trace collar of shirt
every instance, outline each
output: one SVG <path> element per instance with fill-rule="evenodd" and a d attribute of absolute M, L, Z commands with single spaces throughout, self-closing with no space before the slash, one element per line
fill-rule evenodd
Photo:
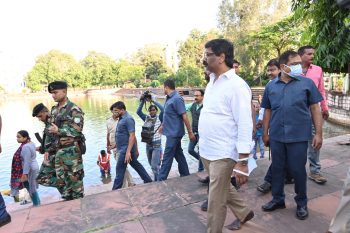
<path fill-rule="evenodd" d="M 300 75 L 301 76 L 291 77 L 291 80 L 289 81 L 295 81 L 293 80 L 300 81 L 301 77 L 302 78 L 304 77 Z M 281 78 L 281 76 L 278 76 L 278 77 L 270 81 L 276 80 L 276 82 L 281 82 L 285 83 Z"/>
<path fill-rule="evenodd" d="M 220 75 L 218 78 L 219 80 L 222 77 L 226 77 L 227 79 L 232 78 L 236 75 L 235 71 L 232 67 L 231 69 Z M 209 75 L 210 79 L 211 82 L 215 80 L 216 76 L 214 73 L 212 73 Z"/>
<path fill-rule="evenodd" d="M 175 89 L 173 92 L 168 95 L 167 94 L 167 99 L 169 99 L 176 95 L 177 93 L 177 92 Z"/>
<path fill-rule="evenodd" d="M 120 120 L 127 117 L 129 115 L 127 111 L 123 114 L 125 115 L 119 116 L 119 120 Z"/>
<path fill-rule="evenodd" d="M 63 109 L 65 109 L 70 101 L 67 97 L 67 100 L 64 105 L 60 108 L 60 110 Z M 57 108 L 58 110 L 59 108 L 59 104 L 58 102 L 56 106 Z"/>

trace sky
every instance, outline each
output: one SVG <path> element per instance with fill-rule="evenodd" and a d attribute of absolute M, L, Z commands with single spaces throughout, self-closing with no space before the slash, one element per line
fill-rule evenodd
<path fill-rule="evenodd" d="M 174 49 L 177 41 L 184 40 L 192 29 L 196 28 L 206 31 L 216 27 L 217 23 L 217 13 L 220 0 L 131 0 L 125 1 L 115 0 L 0 0 L 0 83 L 14 83 L 22 79 L 34 64 L 36 56 L 46 53 L 52 49 L 56 49 L 73 55 L 77 60 L 86 56 L 88 52 L 92 50 L 104 53 L 116 59 L 131 53 L 149 43 L 161 43 Z"/>

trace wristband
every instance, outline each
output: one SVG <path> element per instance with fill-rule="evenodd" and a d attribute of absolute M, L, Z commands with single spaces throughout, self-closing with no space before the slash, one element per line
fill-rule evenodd
<path fill-rule="evenodd" d="M 246 161 L 248 161 L 249 157 L 246 158 L 238 159 L 237 162 Z"/>

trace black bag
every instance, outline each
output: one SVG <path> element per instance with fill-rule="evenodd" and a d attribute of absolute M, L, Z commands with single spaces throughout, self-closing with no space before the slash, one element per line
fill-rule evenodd
<path fill-rule="evenodd" d="M 147 117 L 143 126 L 142 125 L 141 137 L 141 141 L 146 143 L 148 144 L 152 144 L 154 135 L 155 133 L 159 128 L 155 130 L 154 131 L 155 124 L 157 120 L 157 117 L 153 119 L 151 117 Z"/>

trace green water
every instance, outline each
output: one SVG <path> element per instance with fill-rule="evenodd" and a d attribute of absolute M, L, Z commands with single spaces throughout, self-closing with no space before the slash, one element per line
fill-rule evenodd
<path fill-rule="evenodd" d="M 126 98 L 107 95 L 108 96 L 88 97 L 79 97 L 71 98 L 71 100 L 80 106 L 85 113 L 84 133 L 87 140 L 87 152 L 84 156 L 84 162 L 85 174 L 84 183 L 85 187 L 98 185 L 103 183 L 100 177 L 99 169 L 96 163 L 98 154 L 101 149 L 105 149 L 106 145 L 106 120 L 110 115 L 109 107 L 115 102 L 122 99 L 126 104 L 128 112 L 135 117 L 136 125 L 136 134 L 139 141 L 140 139 L 140 132 L 143 121 L 136 115 L 136 109 L 139 101 L 135 98 Z M 16 132 L 23 129 L 28 130 L 34 142 L 38 144 L 34 136 L 35 132 L 42 132 L 44 125 L 31 115 L 33 106 L 41 102 L 48 106 L 52 106 L 54 103 L 48 94 L 47 98 L 29 99 L 24 98 L 18 99 L 3 99 L 0 103 L 0 111 L 3 121 L 3 125 L 1 143 L 3 151 L 0 156 L 0 168 L 1 172 L 0 179 L 0 190 L 9 189 L 10 172 L 12 157 L 19 145 L 16 141 Z M 350 129 L 327 123 L 324 126 L 325 138 L 346 133 L 350 133 Z M 190 172 L 196 172 L 198 167 L 198 162 L 187 153 L 188 138 L 185 136 L 182 142 L 183 148 L 190 168 Z M 139 160 L 145 167 L 149 174 L 153 177 L 152 173 L 145 154 L 145 143 L 138 142 L 140 154 Z M 58 195 L 58 193 L 54 188 L 39 187 L 39 193 L 42 197 L 54 195 Z M 136 172 L 131 168 L 129 169 L 137 183 L 141 182 Z M 112 181 L 115 176 L 115 162 L 112 158 Z M 43 159 L 42 155 L 38 154 L 37 159 L 40 165 Z M 6 202 L 12 202 L 11 198 L 5 197 Z M 173 169 L 177 169 L 177 163 L 173 162 Z"/>

